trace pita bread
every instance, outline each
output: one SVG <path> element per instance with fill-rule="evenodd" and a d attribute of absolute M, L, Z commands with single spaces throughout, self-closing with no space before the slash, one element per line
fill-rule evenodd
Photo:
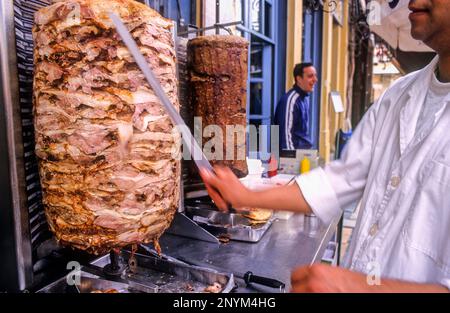
<path fill-rule="evenodd" d="M 269 220 L 272 216 L 273 215 L 273 211 L 265 209 L 255 208 L 247 208 L 244 210 L 249 211 L 249 214 L 244 214 L 244 216 L 256 222 L 265 222 Z"/>

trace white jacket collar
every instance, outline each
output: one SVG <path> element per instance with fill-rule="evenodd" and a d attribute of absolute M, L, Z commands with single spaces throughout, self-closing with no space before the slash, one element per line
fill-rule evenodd
<path fill-rule="evenodd" d="M 432 76 L 436 68 L 439 58 L 437 55 L 426 67 L 416 73 L 411 75 L 410 80 L 412 80 L 410 84 L 406 84 L 404 88 L 408 88 L 407 96 L 404 100 L 400 114 L 400 150 L 402 154 L 414 137 L 417 121 L 431 83 Z M 450 102 L 450 93 L 444 101 Z"/>

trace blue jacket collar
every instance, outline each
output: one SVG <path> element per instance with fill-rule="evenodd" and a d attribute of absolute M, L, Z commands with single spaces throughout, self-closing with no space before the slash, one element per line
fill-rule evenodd
<path fill-rule="evenodd" d="M 305 97 L 310 95 L 311 94 L 304 91 L 304 90 L 300 88 L 297 84 L 294 84 L 293 88 L 301 97 Z"/>

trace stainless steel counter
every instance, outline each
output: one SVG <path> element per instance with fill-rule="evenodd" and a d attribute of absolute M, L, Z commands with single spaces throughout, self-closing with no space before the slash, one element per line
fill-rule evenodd
<path fill-rule="evenodd" d="M 163 235 L 160 241 L 163 253 L 176 258 L 178 257 L 219 268 L 225 271 L 234 272 L 243 272 L 252 271 L 254 274 L 280 280 L 286 284 L 286 290 L 290 291 L 290 276 L 293 269 L 302 265 L 309 265 L 321 261 L 324 252 L 336 229 L 340 216 L 335 219 L 330 225 L 325 225 L 316 217 L 311 217 L 300 215 L 294 215 L 288 220 L 276 220 L 268 231 L 258 243 L 252 243 L 233 241 L 223 244 L 211 243 L 168 234 Z M 237 292 L 255 292 L 274 291 L 266 288 L 247 288 L 241 280 Z"/>

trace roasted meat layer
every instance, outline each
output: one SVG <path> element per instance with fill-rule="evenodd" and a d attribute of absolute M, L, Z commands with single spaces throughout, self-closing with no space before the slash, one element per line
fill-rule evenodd
<path fill-rule="evenodd" d="M 223 135 L 223 152 L 222 159 L 210 160 L 215 165 L 229 166 L 240 178 L 248 174 L 247 164 L 245 159 L 246 141 L 245 131 L 247 123 L 246 117 L 248 62 L 248 41 L 241 37 L 235 36 L 205 36 L 190 40 L 188 44 L 188 66 L 191 91 L 191 106 L 195 116 L 202 118 L 202 130 L 211 125 L 216 125 L 220 127 Z M 205 136 L 203 142 L 205 145 L 211 138 Z M 232 134 L 228 126 L 233 126 L 236 132 Z"/>
<path fill-rule="evenodd" d="M 34 104 L 36 139 L 36 153 L 38 157 L 44 204 L 49 225 L 61 243 L 97 254 L 132 244 L 156 241 L 171 223 L 179 201 L 180 163 L 177 158 L 179 151 L 179 137 L 159 101 L 116 32 L 107 14 L 110 10 L 119 15 L 129 29 L 173 104 L 178 109 L 175 50 L 171 30 L 173 24 L 148 7 L 132 0 L 68 0 L 56 3 L 37 12 L 33 32 L 35 48 Z"/>

